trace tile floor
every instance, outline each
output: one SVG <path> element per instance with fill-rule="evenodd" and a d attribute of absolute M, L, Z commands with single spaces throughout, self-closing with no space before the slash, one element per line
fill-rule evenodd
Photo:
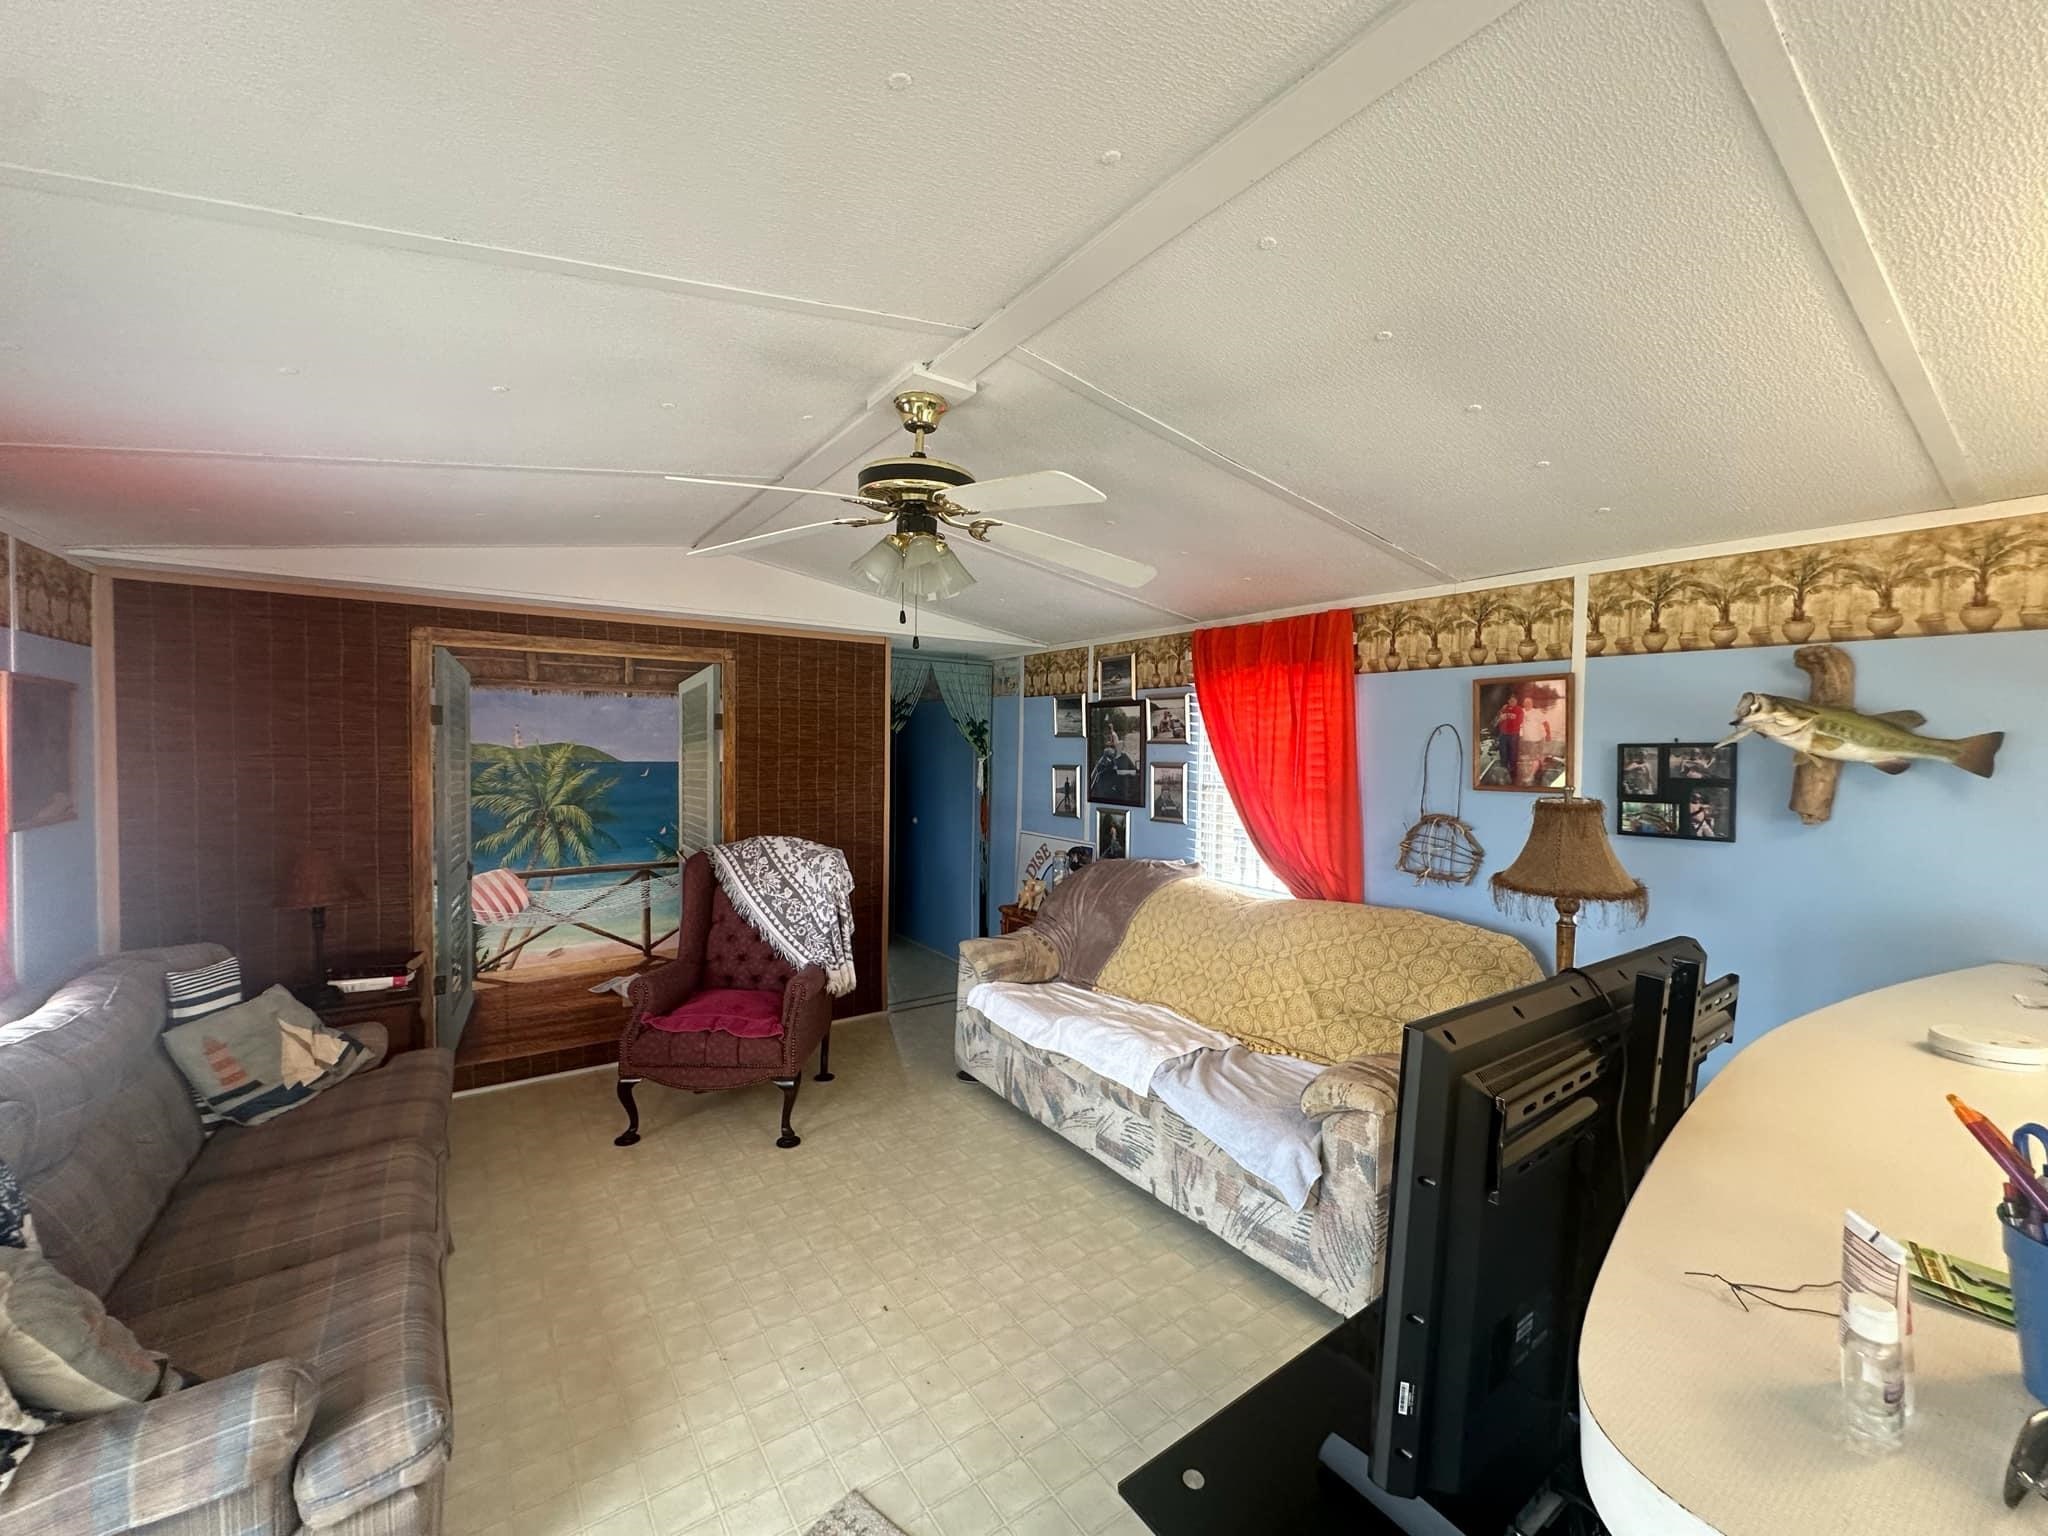
<path fill-rule="evenodd" d="M 952 999 L 957 989 L 957 959 L 902 938 L 891 938 L 888 953 L 888 978 L 891 1009 L 900 1010 L 907 1006 L 939 998 Z"/>
<path fill-rule="evenodd" d="M 834 1042 L 835 1083 L 805 1082 L 795 1113 L 801 1148 L 772 1146 L 779 1096 L 772 1087 L 697 1096 L 642 1086 L 643 1142 L 629 1150 L 610 1145 L 622 1123 L 609 1074 L 564 1077 L 456 1101 L 451 1189 L 456 1249 L 448 1267 L 456 1433 L 447 1504 L 449 1536 L 777 1536 L 801 1529 L 850 1489 L 860 1489 L 912 1536 L 1062 1536 L 1143 1531 L 1113 1491 L 1116 1481 L 1336 1322 L 1335 1316 L 980 1088 L 952 1076 L 950 1002 L 843 1028 Z"/>

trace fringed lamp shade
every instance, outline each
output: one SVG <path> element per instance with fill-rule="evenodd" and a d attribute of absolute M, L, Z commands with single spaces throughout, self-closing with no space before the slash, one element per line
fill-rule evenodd
<path fill-rule="evenodd" d="M 1490 883 L 1498 908 L 1529 917 L 1540 916 L 1544 902 L 1553 904 L 1557 914 L 1557 969 L 1563 971 L 1574 964 L 1576 914 L 1589 903 L 1603 909 L 1626 910 L 1639 925 L 1647 915 L 1648 889 L 1621 866 L 1606 835 L 1604 801 L 1567 795 L 1534 801 L 1532 828 L 1526 844 L 1510 867 L 1493 876 Z"/>

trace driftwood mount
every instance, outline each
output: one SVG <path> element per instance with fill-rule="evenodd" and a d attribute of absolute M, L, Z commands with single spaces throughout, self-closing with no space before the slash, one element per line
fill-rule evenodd
<path fill-rule="evenodd" d="M 1835 645 L 1809 645 L 1796 650 L 1793 660 L 1809 677 L 1809 701 L 1823 707 L 1854 708 L 1855 683 L 1854 663 L 1845 651 Z M 1795 768 L 1789 805 L 1805 825 L 1817 825 L 1829 820 L 1843 762 L 1802 757 Z"/>

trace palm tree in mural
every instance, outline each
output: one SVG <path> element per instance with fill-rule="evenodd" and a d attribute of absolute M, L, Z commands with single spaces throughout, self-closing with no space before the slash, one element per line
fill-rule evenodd
<path fill-rule="evenodd" d="M 1795 644 L 1804 643 L 1814 632 L 1815 624 L 1807 612 L 1808 599 L 1826 587 L 1828 580 L 1843 569 L 1843 558 L 1837 549 L 1826 546 L 1808 546 L 1784 552 L 1773 566 L 1763 590 L 1791 596 L 1792 607 L 1782 627 L 1786 639 Z"/>
<path fill-rule="evenodd" d="M 500 822 L 500 827 L 475 841 L 478 852 L 501 854 L 509 866 L 562 867 L 589 863 L 597 851 L 617 845 L 604 827 L 612 818 L 607 804 L 618 778 L 604 775 L 599 764 L 578 760 L 573 742 L 510 749 L 482 765 L 472 780 L 472 806 Z"/>
<path fill-rule="evenodd" d="M 1865 551 L 1860 558 L 1851 558 L 1843 563 L 1842 572 L 1849 582 L 1872 593 L 1878 605 L 1864 621 L 1871 635 L 1882 638 L 1897 634 L 1905 619 L 1896 602 L 1899 589 L 1926 583 L 1934 577 L 1940 562 L 1940 550 L 1915 536 L 1901 536 Z"/>
<path fill-rule="evenodd" d="M 1963 576 L 1972 582 L 1971 600 L 1959 614 L 1966 629 L 1980 633 L 1994 627 L 2004 610 L 1992 600 L 1991 585 L 2000 577 L 2029 569 L 2034 554 L 2048 548 L 2048 540 L 2019 521 L 1984 524 L 1962 531 L 1959 537 L 1945 542 L 1936 574 Z"/>
<path fill-rule="evenodd" d="M 1716 621 L 1708 630 L 1708 637 L 1715 648 L 1728 648 L 1740 633 L 1731 613 L 1736 604 L 1755 601 L 1762 595 L 1766 582 L 1762 573 L 1738 563 L 1707 568 L 1717 574 L 1693 574 L 1686 582 L 1686 592 L 1713 606 L 1716 612 Z"/>
<path fill-rule="evenodd" d="M 1473 634 L 1467 657 L 1473 665 L 1482 665 L 1488 660 L 1489 650 L 1487 635 L 1488 628 L 1510 617 L 1511 606 L 1499 591 L 1485 591 L 1463 598 L 1454 610 L 1451 623 L 1460 628 L 1469 628 Z"/>

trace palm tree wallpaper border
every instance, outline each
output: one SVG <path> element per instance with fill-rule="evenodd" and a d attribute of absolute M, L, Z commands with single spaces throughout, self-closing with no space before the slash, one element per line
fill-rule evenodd
<path fill-rule="evenodd" d="M 2048 629 L 2048 512 L 1598 573 L 1589 580 L 1587 654 L 1604 656 L 1878 639 Z M 1573 583 L 1565 578 L 1354 608 L 1355 670 L 1361 674 L 1567 659 L 1572 651 Z M 1140 688 L 1191 685 L 1188 631 L 1095 647 L 1139 656 Z M 1034 697 L 1088 692 L 1089 647 L 1025 655 L 1022 693 Z M 1145 657 L 1152 657 L 1158 682 L 1146 682 Z"/>
<path fill-rule="evenodd" d="M 1801 644 L 1816 638 L 1835 642 L 2048 628 L 2048 513 L 2016 518 L 1881 535 L 1598 574 L 1589 581 L 1588 655 L 1619 655 Z"/>
<path fill-rule="evenodd" d="M 1572 650 L 1573 582 L 1559 579 L 1354 609 L 1355 669 L 1358 673 L 1461 668 L 1507 662 L 1568 659 Z"/>

